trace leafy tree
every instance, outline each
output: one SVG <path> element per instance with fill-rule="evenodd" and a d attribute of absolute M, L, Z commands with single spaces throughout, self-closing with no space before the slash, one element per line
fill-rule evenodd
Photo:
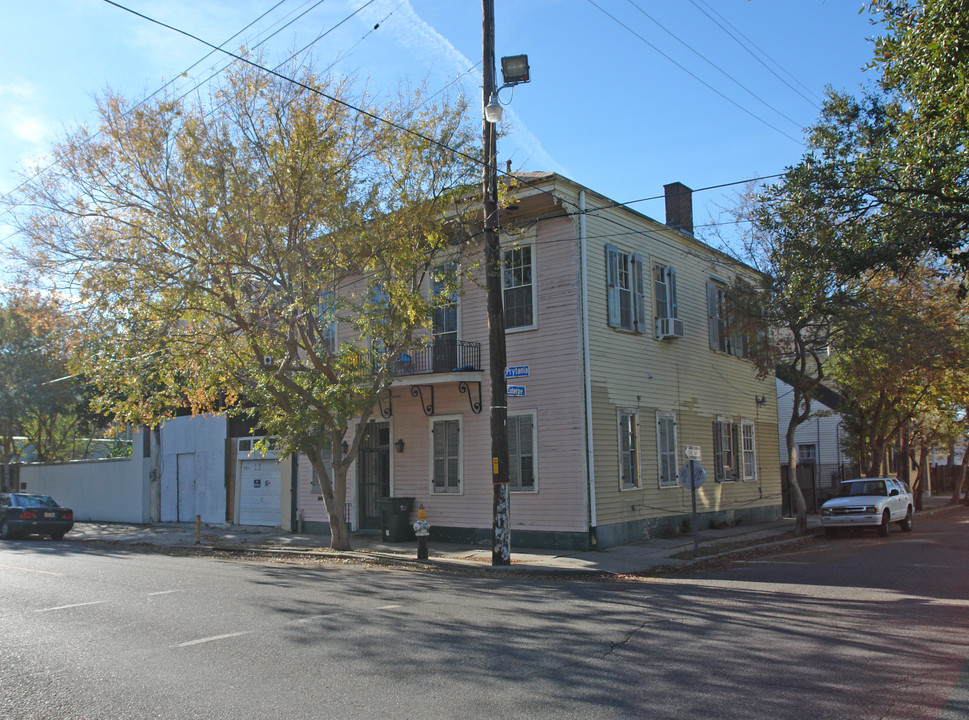
<path fill-rule="evenodd" d="M 903 271 L 928 253 L 951 259 L 963 274 L 969 269 L 969 258 L 963 246 L 969 224 L 969 156 L 966 152 L 969 129 L 969 79 L 965 70 L 969 62 L 969 7 L 959 0 L 876 0 L 869 5 L 875 22 L 884 32 L 876 39 L 871 68 L 880 73 L 878 87 L 856 96 L 830 91 L 821 116 L 811 134 L 812 153 L 805 158 L 805 168 L 812 174 L 813 204 L 867 229 L 864 239 L 843 248 L 839 261 L 845 269 L 857 273 L 880 266 Z"/>
<path fill-rule="evenodd" d="M 102 403 L 128 422 L 155 424 L 180 407 L 254 414 L 284 452 L 305 452 L 320 480 L 334 549 L 351 547 L 344 517 L 347 472 L 379 397 L 390 387 L 399 355 L 419 343 L 437 301 L 426 290 L 426 277 L 445 254 L 454 253 L 464 210 L 463 191 L 476 175 L 473 132 L 462 102 L 427 103 L 420 93 L 377 106 L 366 97 L 353 97 L 348 84 L 303 70 L 296 84 L 243 63 L 235 65 L 208 97 L 191 102 L 167 97 L 135 107 L 112 93 L 99 100 L 100 134 L 79 130 L 54 148 L 55 168 L 22 199 L 32 210 L 21 218 L 21 230 L 33 241 L 34 259 L 46 272 L 69 275 L 88 323 L 104 335 L 82 353 L 81 366 L 102 390 Z M 337 347 L 329 330 L 337 320 L 354 332 Z"/>
<path fill-rule="evenodd" d="M 969 378 L 969 364 L 966 359 L 969 348 L 969 319 L 949 280 L 935 268 L 924 266 L 903 278 L 880 275 L 869 280 L 866 302 L 841 318 L 844 327 L 830 371 L 845 399 L 842 413 L 844 426 L 855 441 L 854 451 L 868 477 L 883 474 L 886 447 L 909 423 L 919 426 L 924 439 L 928 437 L 924 424 L 944 413 L 948 422 L 956 422 Z"/>
<path fill-rule="evenodd" d="M 38 461 L 54 461 L 74 458 L 77 435 L 89 429 L 88 417 L 76 391 L 79 384 L 68 369 L 75 329 L 72 320 L 55 296 L 39 294 L 20 287 L 6 290 L 0 308 L 0 463 L 4 467 L 2 482 L 9 486 L 9 465 L 19 461 L 25 446 L 30 444 Z"/>
<path fill-rule="evenodd" d="M 836 340 L 836 314 L 851 301 L 851 292 L 843 277 L 836 272 L 827 254 L 831 246 L 842 242 L 846 229 L 804 202 L 805 182 L 803 166 L 790 169 L 782 181 L 757 192 L 747 191 L 734 213 L 747 229 L 744 238 L 744 259 L 761 272 L 759 282 L 753 284 L 738 277 L 731 293 L 736 324 L 749 339 L 748 356 L 763 377 L 775 372 L 792 388 L 793 409 L 786 428 L 786 454 L 789 471 L 788 481 L 799 533 L 807 530 L 806 506 L 797 478 L 798 461 L 795 434 L 797 427 L 811 417 L 815 396 L 824 391 L 825 363 L 831 343 Z"/>

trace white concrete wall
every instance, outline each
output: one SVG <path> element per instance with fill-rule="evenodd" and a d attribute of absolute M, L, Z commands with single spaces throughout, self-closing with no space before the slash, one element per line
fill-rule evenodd
<path fill-rule="evenodd" d="M 149 522 L 149 482 L 140 453 L 140 442 L 135 441 L 136 457 L 130 458 L 21 465 L 20 470 L 21 489 L 26 492 L 51 495 L 60 505 L 74 509 L 75 521 L 101 521 L 143 523 Z"/>
<path fill-rule="evenodd" d="M 161 428 L 160 489 L 160 518 L 161 522 L 194 521 L 195 514 L 201 515 L 202 522 L 216 524 L 226 522 L 226 454 L 227 420 L 224 416 L 200 415 L 167 420 Z M 191 462 L 182 461 L 183 469 L 191 467 L 193 478 L 183 478 L 180 487 L 178 475 L 178 455 L 192 455 Z"/>

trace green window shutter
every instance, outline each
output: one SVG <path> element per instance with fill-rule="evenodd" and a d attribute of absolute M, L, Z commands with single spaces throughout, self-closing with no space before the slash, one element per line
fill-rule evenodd
<path fill-rule="evenodd" d="M 706 285 L 709 346 L 711 350 L 718 351 L 720 347 L 719 316 L 718 305 L 717 301 L 718 297 L 718 289 L 716 284 L 709 281 Z"/>
<path fill-rule="evenodd" d="M 619 282 L 619 251 L 617 247 L 607 244 L 605 248 L 606 252 L 606 274 L 607 296 L 608 323 L 609 327 L 621 327 L 621 316 Z"/>
<path fill-rule="evenodd" d="M 644 283 L 643 262 L 639 255 L 633 254 L 631 258 L 631 271 L 633 286 L 633 326 L 635 331 L 642 334 L 646 333 L 645 312 L 645 300 Z"/>

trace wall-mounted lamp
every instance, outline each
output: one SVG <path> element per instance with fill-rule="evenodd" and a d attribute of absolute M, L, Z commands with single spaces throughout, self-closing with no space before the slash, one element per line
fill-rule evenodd
<path fill-rule="evenodd" d="M 398 439 L 394 444 L 395 449 L 398 454 L 403 453 L 405 445 L 404 439 Z"/>
<path fill-rule="evenodd" d="M 765 405 L 767 402 L 766 396 L 764 395 L 759 396 L 755 395 L 755 401 L 757 405 Z"/>

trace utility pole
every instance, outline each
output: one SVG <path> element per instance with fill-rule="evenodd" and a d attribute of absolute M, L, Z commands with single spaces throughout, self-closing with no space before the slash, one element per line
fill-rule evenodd
<path fill-rule="evenodd" d="M 501 260 L 498 230 L 499 226 L 497 152 L 497 123 L 489 121 L 483 114 L 483 148 L 484 166 L 482 192 L 483 196 L 483 220 L 489 337 L 491 403 L 490 409 L 493 503 L 493 543 L 492 566 L 509 565 L 511 543 L 508 439 L 507 434 L 507 391 L 505 375 L 506 353 L 501 276 Z M 495 75 L 495 35 L 494 0 L 483 0 L 483 23 L 482 110 L 488 105 L 497 90 Z"/>

